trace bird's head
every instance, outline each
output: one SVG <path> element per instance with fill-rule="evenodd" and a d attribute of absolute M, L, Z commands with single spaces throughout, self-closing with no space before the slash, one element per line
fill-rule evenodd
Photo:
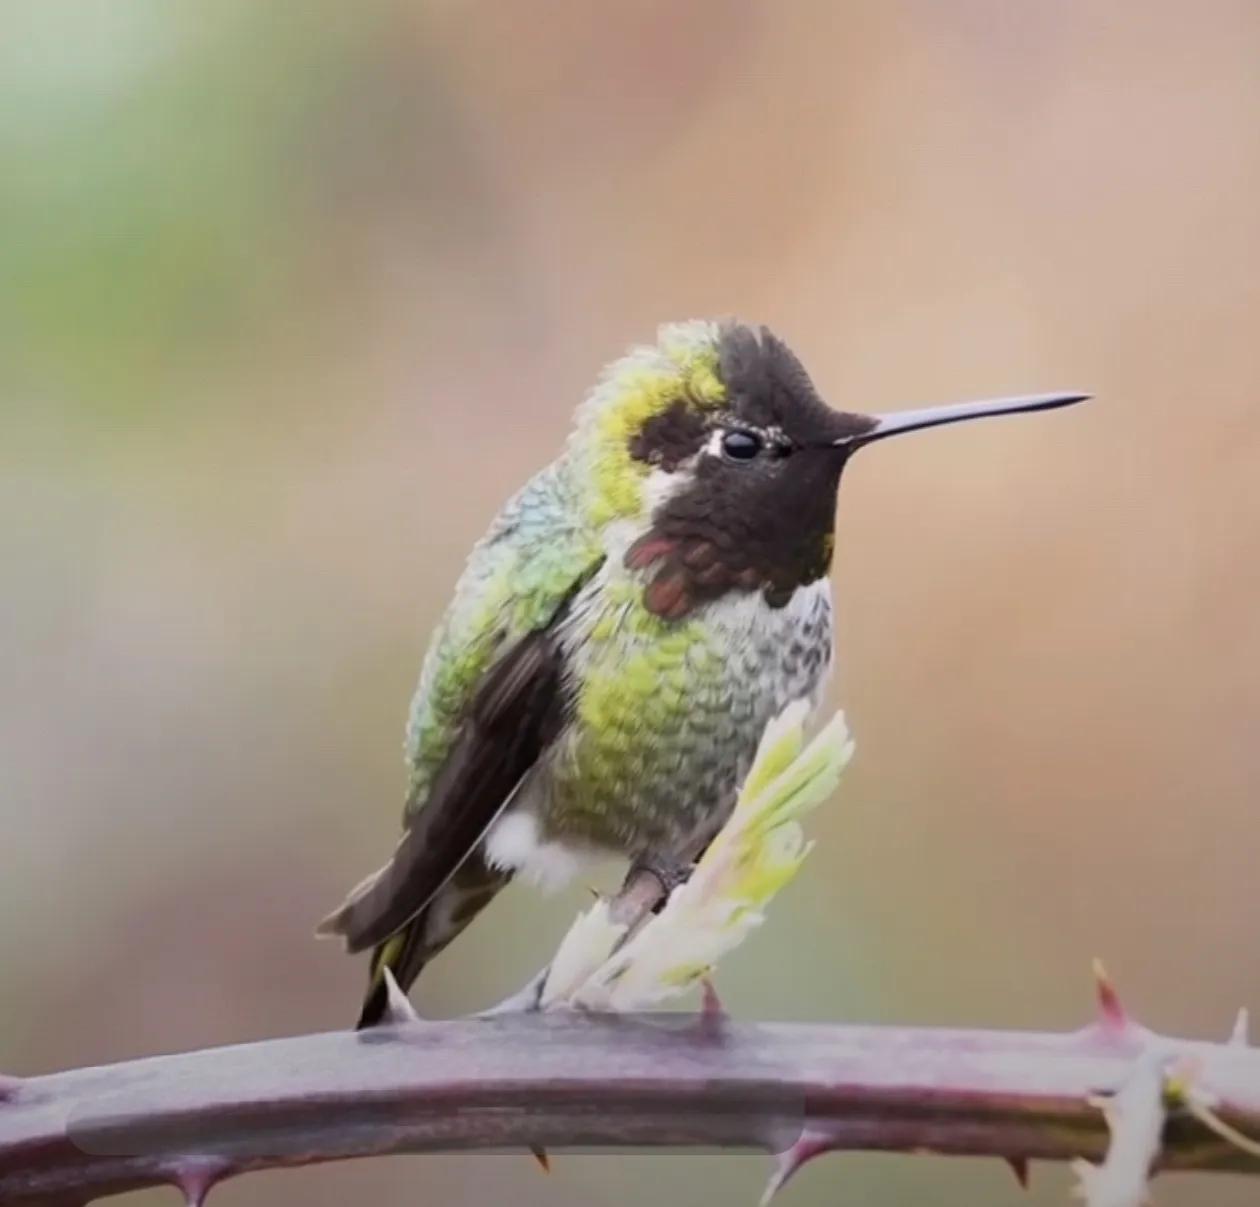
<path fill-rule="evenodd" d="M 1030 396 L 879 415 L 839 411 L 824 403 L 796 355 L 770 331 L 741 324 L 700 321 L 662 326 L 655 345 L 636 349 L 610 366 L 580 410 L 570 452 L 581 476 L 588 522 L 599 528 L 618 523 L 626 537 L 625 564 L 648 575 L 647 606 L 659 615 L 674 619 L 731 590 L 762 591 L 771 606 L 783 606 L 797 589 L 826 575 L 830 566 L 836 492 L 844 465 L 856 450 L 891 435 L 974 418 L 1065 406 L 1087 396 L 1073 393 Z"/>

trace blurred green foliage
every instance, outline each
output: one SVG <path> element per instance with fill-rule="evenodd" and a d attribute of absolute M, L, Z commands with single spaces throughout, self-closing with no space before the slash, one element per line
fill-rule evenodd
<path fill-rule="evenodd" d="M 360 86 L 368 66 L 361 51 L 373 38 L 372 5 L 351 12 L 332 3 L 260 5 L 238 1 L 211 6 L 176 6 L 150 0 L 121 7 L 56 4 L 9 6 L 0 51 L 0 230 L 0 357 L 6 377 L 23 391 L 54 396 L 111 421 L 180 403 L 179 383 L 214 369 L 215 357 L 247 349 L 283 316 L 314 234 L 309 208 L 319 199 L 321 158 L 337 150 L 324 140 L 344 93 Z"/>

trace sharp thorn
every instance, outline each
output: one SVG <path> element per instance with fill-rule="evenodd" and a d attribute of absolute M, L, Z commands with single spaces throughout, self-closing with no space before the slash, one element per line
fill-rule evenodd
<path fill-rule="evenodd" d="M 543 1173 L 548 1174 L 552 1173 L 549 1155 L 546 1149 L 540 1146 L 530 1145 L 530 1151 Z"/>
<path fill-rule="evenodd" d="M 190 1158 L 180 1162 L 175 1171 L 173 1180 L 185 1197 L 186 1207 L 203 1207 L 211 1189 L 227 1175 L 228 1167 L 226 1163 L 218 1160 Z"/>
<path fill-rule="evenodd" d="M 830 1150 L 831 1142 L 825 1134 L 808 1128 L 803 1130 L 799 1138 L 786 1150 L 776 1156 L 776 1167 L 770 1177 L 760 1200 L 759 1207 L 767 1207 L 774 1198 L 805 1164 Z"/>
<path fill-rule="evenodd" d="M 1028 1157 L 1010 1157 L 1005 1159 L 1021 1189 L 1028 1190 L 1030 1183 L 1030 1167 Z"/>
<path fill-rule="evenodd" d="M 701 1001 L 699 1015 L 702 1028 L 709 1030 L 718 1030 L 729 1017 L 722 1003 L 712 979 L 708 976 L 703 976 L 701 980 Z"/>
<path fill-rule="evenodd" d="M 210 1188 L 210 1183 L 197 1186 L 182 1184 L 180 1188 L 184 1195 L 186 1207 L 204 1207 Z"/>
<path fill-rule="evenodd" d="M 1132 1027 L 1132 1023 L 1105 968 L 1101 959 L 1095 957 L 1092 967 L 1096 987 L 1099 1016 L 1098 1022 L 1102 1029 L 1113 1034 L 1123 1033 Z"/>
<path fill-rule="evenodd" d="M 1245 1007 L 1240 1007 L 1234 1022 L 1228 1042 L 1229 1046 L 1242 1047 L 1248 1047 L 1250 1042 L 1249 1037 L 1249 1010 Z"/>
<path fill-rule="evenodd" d="M 383 974 L 387 990 L 387 1004 L 382 1021 L 385 1025 L 402 1026 L 421 1024 L 423 1020 L 413 1007 L 409 999 L 398 984 L 390 968 L 385 966 Z"/>

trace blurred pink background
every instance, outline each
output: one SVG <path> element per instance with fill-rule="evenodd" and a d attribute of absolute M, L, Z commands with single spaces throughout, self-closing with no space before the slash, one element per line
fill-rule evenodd
<path fill-rule="evenodd" d="M 401 731 L 422 648 L 470 545 L 507 494 L 560 448 L 572 409 L 604 362 L 669 318 L 733 315 L 770 324 L 793 344 L 836 406 L 871 410 L 1028 390 L 1093 388 L 1092 408 L 898 441 L 856 462 L 841 493 L 836 581 L 841 667 L 834 690 L 859 741 L 843 790 L 810 827 L 819 847 L 768 923 L 720 972 L 729 1008 L 747 1017 L 1071 1028 L 1090 1010 L 1089 958 L 1101 953 L 1142 1021 L 1170 1031 L 1223 1037 L 1239 1004 L 1260 1005 L 1257 803 L 1260 798 L 1260 220 L 1260 10 L 1254 3 L 783 3 L 266 3 L 92 5 L 30 0 L 7 5 L 0 33 L 0 815 L 0 1069 L 21 1073 L 349 1024 L 364 970 L 310 937 L 314 921 L 393 844 L 403 786 Z M 759 1157 L 558 1157 L 548 1179 L 525 1158 L 394 1158 L 246 1178 L 217 1190 L 215 1207 L 512 1201 L 530 1206 L 755 1203 L 769 1163 Z M 1067 1172 L 1040 1165 L 1023 1200 L 999 1162 L 854 1156 L 814 1164 L 783 1195 L 784 1204 L 1065 1203 Z M 420 983 L 422 1009 L 456 1013 L 488 1003 L 545 960 L 584 893 L 544 901 L 515 888 Z M 1254 1203 L 1254 1184 L 1184 1175 L 1157 1185 L 1162 1207 Z M 174 1202 L 169 1190 L 116 1201 Z"/>

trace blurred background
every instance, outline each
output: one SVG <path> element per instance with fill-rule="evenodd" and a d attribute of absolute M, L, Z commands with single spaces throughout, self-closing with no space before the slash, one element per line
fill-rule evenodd
<path fill-rule="evenodd" d="M 1091 1010 L 1090 957 L 1101 953 L 1142 1021 L 1172 1032 L 1223 1038 L 1240 1003 L 1260 1006 L 1260 622 L 1260 121 L 1260 8 L 1249 2 L 1010 5 L 998 0 L 545 3 L 473 2 L 26 3 L 3 6 L 0 53 L 0 1069 L 22 1073 L 349 1024 L 364 969 L 311 938 L 312 925 L 394 842 L 403 788 L 401 729 L 422 651 L 470 545 L 509 492 L 560 448 L 572 410 L 604 362 L 669 318 L 733 315 L 770 324 L 792 343 L 834 404 L 869 410 L 1022 391 L 1093 388 L 1092 408 L 897 441 L 854 463 L 841 494 L 836 580 L 841 661 L 833 691 L 855 730 L 859 752 L 839 795 L 810 826 L 819 846 L 768 925 L 721 968 L 719 990 L 740 1017 L 1070 1029 Z M 523 1158 L 391 1158 L 245 1178 L 215 1193 L 221 1206 L 512 1201 L 530 1205 L 755 1202 L 769 1164 L 762 1157 L 559 1157 L 548 1180 Z M 814 1164 L 784 1193 L 784 1204 L 1065 1203 L 1067 1173 L 1040 1165 L 1024 1200 L 999 1162 L 850 1156 Z M 513 889 L 421 981 L 422 1010 L 456 1014 L 494 1001 L 543 962 L 581 901 L 582 889 L 550 901 Z M 1254 1184 L 1182 1175 L 1157 1187 L 1165 1207 L 1254 1203 Z M 174 1202 L 163 1190 L 117 1201 Z"/>

